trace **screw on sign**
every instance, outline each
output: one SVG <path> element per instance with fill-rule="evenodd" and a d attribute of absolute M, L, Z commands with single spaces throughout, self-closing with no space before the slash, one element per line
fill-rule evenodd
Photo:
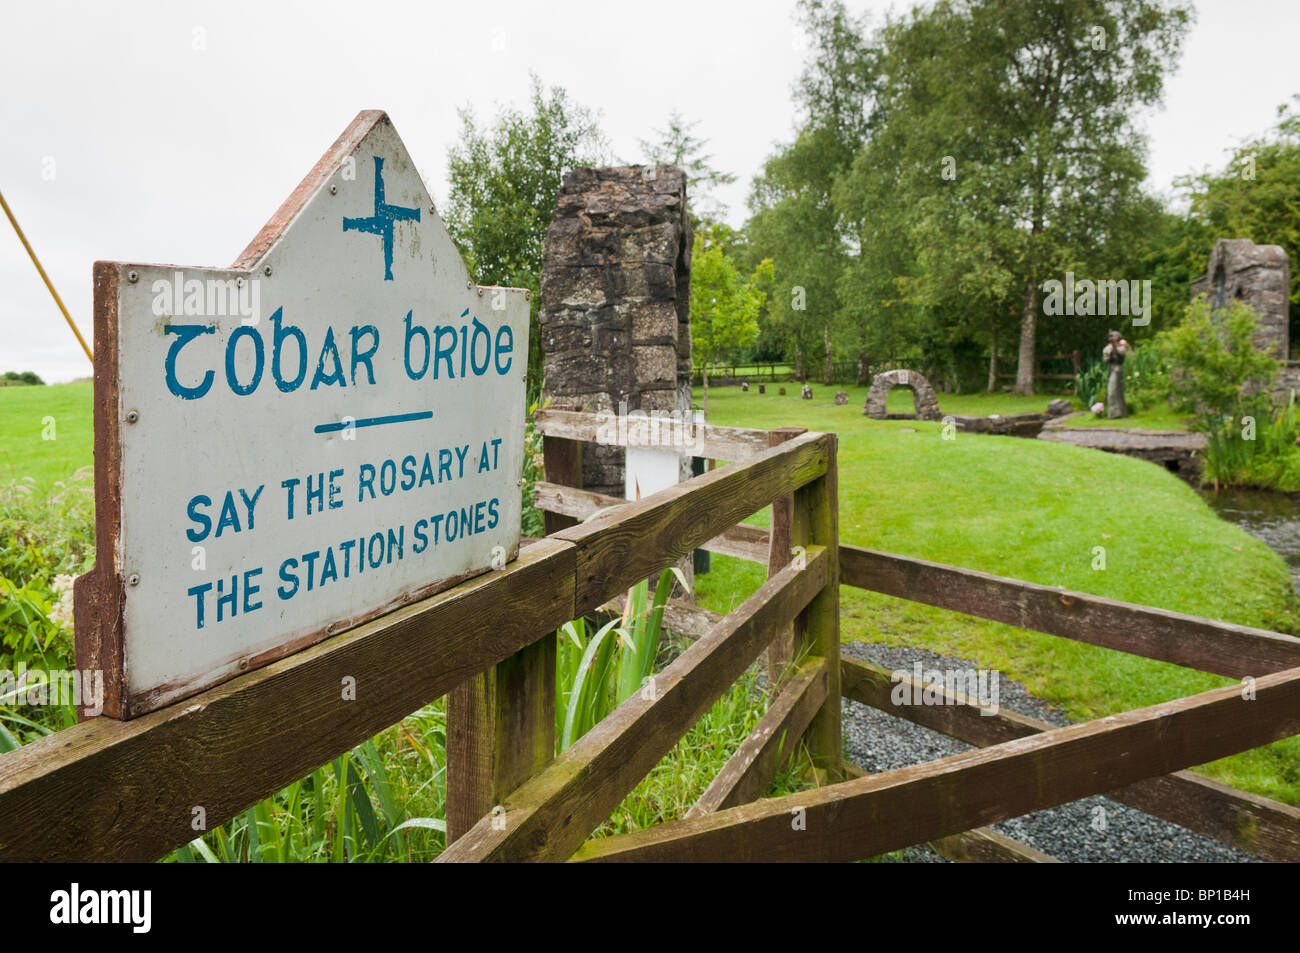
<path fill-rule="evenodd" d="M 519 545 L 528 300 L 522 289 L 493 289 L 488 297 L 472 281 L 399 137 L 385 114 L 368 110 L 355 120 L 229 270 L 99 262 L 95 268 L 96 363 L 97 564 L 77 585 L 76 639 L 79 664 L 106 671 L 105 714 L 132 718 L 516 558 Z M 192 560 L 192 547 L 201 540 L 206 558 Z"/>

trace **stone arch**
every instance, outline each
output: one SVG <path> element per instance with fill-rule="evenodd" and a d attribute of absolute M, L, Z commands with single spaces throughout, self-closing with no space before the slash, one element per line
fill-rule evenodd
<path fill-rule="evenodd" d="M 908 386 L 913 391 L 915 415 L 892 415 L 908 419 L 941 420 L 941 415 L 934 390 L 926 378 L 917 372 L 904 369 L 896 369 L 877 374 L 874 378 L 866 400 L 864 414 L 875 419 L 887 419 L 886 401 L 889 391 L 896 386 Z"/>

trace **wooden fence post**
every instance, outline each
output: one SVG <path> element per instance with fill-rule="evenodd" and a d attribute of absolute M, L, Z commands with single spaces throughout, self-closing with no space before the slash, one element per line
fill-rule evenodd
<path fill-rule="evenodd" d="M 774 576 L 791 561 L 793 541 L 793 496 L 788 494 L 773 501 L 771 505 L 771 532 L 769 540 L 768 567 L 768 578 Z M 794 658 L 794 629 L 788 626 L 773 640 L 766 653 L 766 667 L 769 688 L 774 689 Z M 768 435 L 768 446 L 773 447 L 806 432 L 806 428 L 788 427 L 771 430 Z"/>
<path fill-rule="evenodd" d="M 577 488 L 583 488 L 582 441 L 557 437 L 543 436 L 544 475 L 547 481 L 555 484 Z M 577 518 L 546 512 L 544 516 L 545 532 L 549 535 L 579 523 Z"/>
<path fill-rule="evenodd" d="M 556 645 L 554 632 L 455 688 L 448 696 L 447 721 L 447 843 L 453 842 L 498 805 L 502 799 L 554 758 L 554 718 Z"/>
<path fill-rule="evenodd" d="M 556 635 L 553 631 L 509 658 L 457 687 L 447 697 L 447 793 L 446 806 L 447 844 L 453 842 L 496 807 L 504 797 L 545 766 L 554 756 Z M 582 484 L 582 442 L 547 436 L 543 438 L 544 470 L 546 481 L 580 488 Z M 545 528 L 548 535 L 577 523 L 575 518 L 545 512 Z"/>
<path fill-rule="evenodd" d="M 806 647 L 808 655 L 826 658 L 835 664 L 828 666 L 829 679 L 826 699 L 805 733 L 805 742 L 812 756 L 815 768 L 831 780 L 842 780 L 842 727 L 839 658 L 839 587 L 837 463 L 837 437 L 829 433 L 830 453 L 826 474 L 796 491 L 793 500 L 793 542 L 794 546 L 824 545 L 829 557 L 826 585 L 796 619 L 794 629 L 799 647 Z"/>

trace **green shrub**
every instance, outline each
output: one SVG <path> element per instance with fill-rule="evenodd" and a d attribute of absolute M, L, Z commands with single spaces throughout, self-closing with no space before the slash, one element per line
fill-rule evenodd
<path fill-rule="evenodd" d="M 12 385 L 39 385 L 43 386 L 45 382 L 34 372 L 30 371 L 21 372 L 9 371 L 4 373 L 2 378 L 0 378 L 0 383 L 4 383 Z"/>
<path fill-rule="evenodd" d="M 1268 403 L 1267 393 L 1281 366 L 1280 362 L 1253 344 L 1258 322 L 1254 310 L 1238 299 L 1232 299 L 1227 308 L 1213 312 L 1203 295 L 1187 306 L 1184 322 L 1156 336 L 1155 346 L 1166 358 L 1171 369 L 1168 381 L 1168 391 L 1177 409 L 1196 414 L 1207 426 L 1220 416 L 1237 418 L 1257 412 Z"/>
<path fill-rule="evenodd" d="M 1109 367 L 1098 358 L 1091 363 L 1085 365 L 1075 377 L 1075 394 L 1089 408 L 1099 402 L 1104 403 Z"/>
<path fill-rule="evenodd" d="M 629 590 L 625 611 L 594 630 L 583 617 L 561 627 L 557 649 L 556 713 L 558 750 L 563 751 L 637 691 L 651 674 L 659 650 L 663 611 L 675 577 L 685 586 L 686 580 L 675 566 L 661 574 L 652 600 L 648 600 L 648 580 L 643 580 Z"/>
<path fill-rule="evenodd" d="M 1205 480 L 1217 486 L 1221 484 L 1283 490 L 1290 492 L 1300 490 L 1300 448 L 1295 444 L 1300 433 L 1300 412 L 1292 395 L 1284 407 L 1271 410 L 1265 402 L 1255 412 L 1236 419 L 1226 416 L 1204 422 L 1202 426 L 1207 438 Z"/>
<path fill-rule="evenodd" d="M 79 470 L 67 483 L 57 482 L 48 497 L 38 494 L 31 479 L 0 486 L 0 669 L 53 671 L 73 668 L 72 580 L 90 568 L 94 560 L 94 531 L 92 474 L 89 467 Z M 73 705 L 22 705 L 23 697 L 12 695 L 0 699 L 0 751 L 76 722 Z"/>
<path fill-rule="evenodd" d="M 1225 309 L 1212 310 L 1203 295 L 1189 305 L 1183 323 L 1158 335 L 1155 345 L 1172 367 L 1165 386 L 1176 408 L 1194 414 L 1193 429 L 1206 435 L 1205 474 L 1206 482 L 1287 490 L 1300 490 L 1300 449 L 1296 445 L 1300 422 L 1293 398 L 1283 407 L 1273 407 L 1269 390 L 1282 364 L 1254 344 L 1258 320 L 1253 308 L 1234 298 Z"/>
<path fill-rule="evenodd" d="M 549 403 L 549 399 L 544 403 L 530 402 L 525 424 L 521 498 L 522 499 L 521 530 L 523 536 L 540 538 L 545 535 L 544 513 L 536 507 L 534 500 L 534 488 L 536 483 L 544 480 L 543 436 L 536 428 L 534 418 L 537 411 Z"/>

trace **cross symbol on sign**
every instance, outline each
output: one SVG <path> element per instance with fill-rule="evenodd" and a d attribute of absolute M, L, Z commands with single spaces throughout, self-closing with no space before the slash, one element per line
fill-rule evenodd
<path fill-rule="evenodd" d="M 395 206 L 385 203 L 385 192 L 382 172 L 383 166 L 383 158 L 375 156 L 374 214 L 367 218 L 343 218 L 343 231 L 355 230 L 382 236 L 385 267 L 385 281 L 393 280 L 391 269 L 393 257 L 394 222 L 411 220 L 420 221 L 420 209 Z"/>

